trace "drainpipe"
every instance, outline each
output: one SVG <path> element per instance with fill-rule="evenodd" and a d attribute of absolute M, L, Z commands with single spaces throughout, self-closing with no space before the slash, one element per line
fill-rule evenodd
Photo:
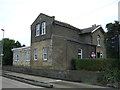
<path fill-rule="evenodd" d="M 67 41 L 68 40 L 64 39 L 66 43 L 66 69 L 68 69 L 68 65 L 67 54 Z"/>
<path fill-rule="evenodd" d="M 119 54 L 119 60 L 120 58 L 120 34 L 118 37 L 118 44 L 119 48 L 118 46 L 119 50 L 118 52 Z"/>

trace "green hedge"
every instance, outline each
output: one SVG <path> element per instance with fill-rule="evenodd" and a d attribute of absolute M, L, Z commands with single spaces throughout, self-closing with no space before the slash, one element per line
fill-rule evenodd
<path fill-rule="evenodd" d="M 72 65 L 71 69 L 74 70 L 82 70 L 97 71 L 104 71 L 110 68 L 116 68 L 116 67 L 120 69 L 120 60 L 116 59 L 73 59 L 71 62 L 71 67 Z"/>

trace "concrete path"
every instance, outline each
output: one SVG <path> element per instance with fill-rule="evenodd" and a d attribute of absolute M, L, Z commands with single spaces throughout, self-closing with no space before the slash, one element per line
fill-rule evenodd
<path fill-rule="evenodd" d="M 44 88 L 42 87 L 36 86 L 28 84 L 21 82 L 11 79 L 3 77 L 2 78 L 2 88 Z"/>
<path fill-rule="evenodd" d="M 104 87 L 95 85 L 91 85 L 82 83 L 73 82 L 61 80 L 53 79 L 39 76 L 28 75 L 26 74 L 18 73 L 7 71 L 2 71 L 7 74 L 16 76 L 21 77 L 28 78 L 26 79 L 31 79 L 44 82 L 48 82 L 52 84 L 53 84 L 54 88 L 110 88 L 108 87 Z"/>

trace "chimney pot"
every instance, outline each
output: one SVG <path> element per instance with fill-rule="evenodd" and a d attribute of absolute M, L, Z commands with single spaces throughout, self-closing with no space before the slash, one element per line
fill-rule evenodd
<path fill-rule="evenodd" d="M 92 26 L 92 27 L 96 27 L 96 24 L 95 24 L 93 25 Z"/>

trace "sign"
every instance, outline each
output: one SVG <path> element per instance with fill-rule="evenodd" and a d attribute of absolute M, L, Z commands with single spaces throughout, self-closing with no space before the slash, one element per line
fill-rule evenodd
<path fill-rule="evenodd" d="M 91 55 L 92 58 L 96 58 L 96 56 L 95 52 L 92 52 Z"/>

